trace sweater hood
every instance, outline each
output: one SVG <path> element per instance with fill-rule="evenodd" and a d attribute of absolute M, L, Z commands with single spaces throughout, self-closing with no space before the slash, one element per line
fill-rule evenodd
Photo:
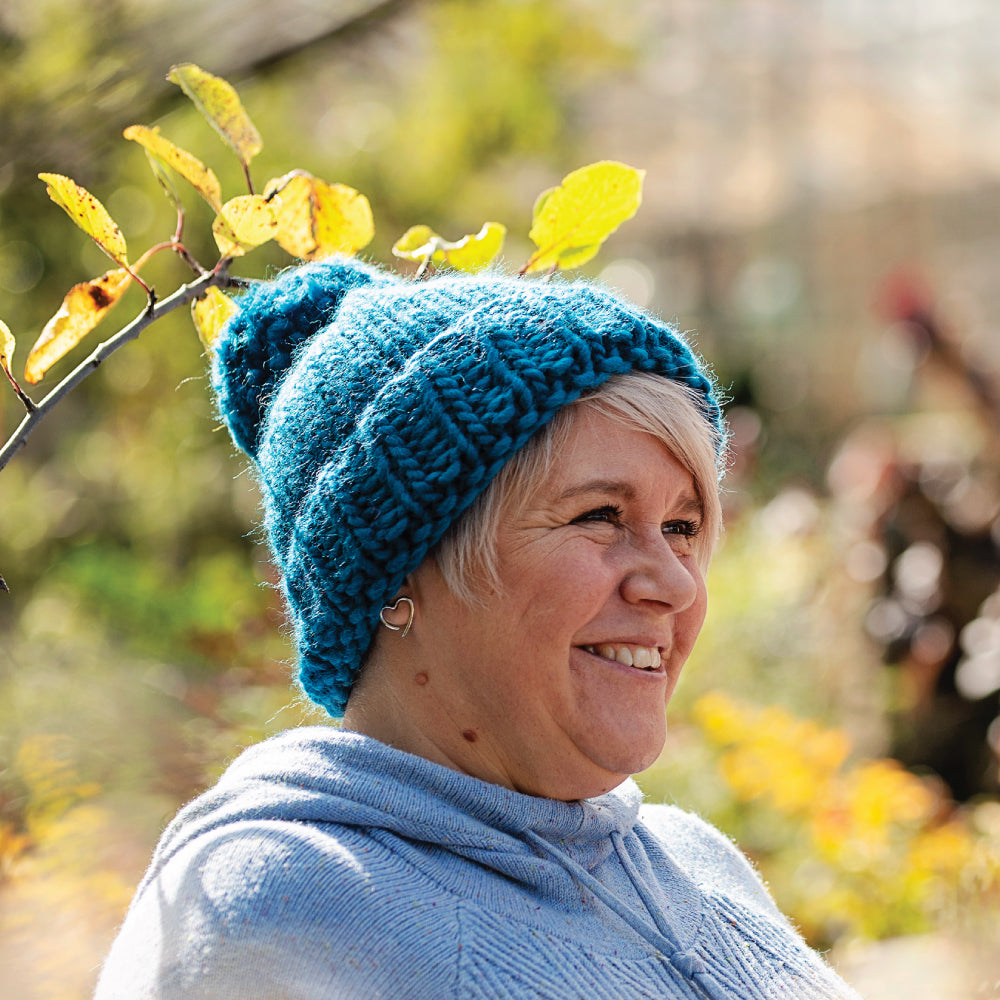
<path fill-rule="evenodd" d="M 146 880 L 150 881 L 169 859 L 188 842 L 223 826 L 240 822 L 277 820 L 382 830 L 416 843 L 434 845 L 489 867 L 521 882 L 534 882 L 538 864 L 525 866 L 526 855 L 537 862 L 537 851 L 528 846 L 541 840 L 556 847 L 588 872 L 614 851 L 612 835 L 626 837 L 636 825 L 642 794 L 631 778 L 606 795 L 587 800 L 564 802 L 519 793 L 441 766 L 356 733 L 325 727 L 294 729 L 248 749 L 231 764 L 216 785 L 182 810 L 164 833 Z"/>

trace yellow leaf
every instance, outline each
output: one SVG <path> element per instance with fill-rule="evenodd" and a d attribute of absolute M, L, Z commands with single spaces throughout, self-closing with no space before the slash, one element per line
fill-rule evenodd
<path fill-rule="evenodd" d="M 488 265 L 500 252 L 506 233 L 506 228 L 501 224 L 493 222 L 486 222 L 477 234 L 467 236 L 456 243 L 447 245 L 444 250 L 444 256 L 450 266 L 463 271 L 476 271 Z"/>
<path fill-rule="evenodd" d="M 11 365 L 16 344 L 15 339 L 8 327 L 3 321 L 0 321 L 0 366 L 8 378 L 12 378 L 11 369 Z"/>
<path fill-rule="evenodd" d="M 568 247 L 558 253 L 558 268 L 563 271 L 579 267 L 591 260 L 600 250 L 602 244 L 597 243 L 586 246 L 580 246 Z M 551 269 L 551 262 L 543 267 L 533 267 L 528 270 L 534 271 L 543 269 L 547 270 Z"/>
<path fill-rule="evenodd" d="M 203 297 L 192 302 L 192 318 L 199 337 L 206 350 L 212 351 L 217 340 L 226 323 L 239 308 L 228 296 L 212 285 Z"/>
<path fill-rule="evenodd" d="M 232 199 L 223 205 L 212 226 L 213 234 L 221 253 L 227 257 L 240 256 L 274 237 L 277 231 L 277 222 L 271 206 L 262 195 L 243 195 Z"/>
<path fill-rule="evenodd" d="M 175 170 L 196 189 L 201 196 L 219 213 L 222 207 L 221 186 L 214 172 L 192 154 L 174 144 L 159 134 L 159 128 L 151 128 L 141 125 L 132 125 L 124 130 L 124 137 L 139 144 L 161 161 Z"/>
<path fill-rule="evenodd" d="M 543 192 L 536 201 L 533 224 L 529 236 L 538 248 L 525 267 L 526 273 L 578 266 L 594 256 L 603 242 L 623 222 L 634 215 L 640 204 L 644 172 L 614 161 L 602 161 L 579 169 L 566 176 L 560 186 Z"/>
<path fill-rule="evenodd" d="M 542 191 L 536 198 L 533 208 L 533 219 L 538 218 L 544 210 L 546 202 L 550 196 L 559 190 L 559 187 L 551 187 Z"/>
<path fill-rule="evenodd" d="M 247 165 L 262 147 L 260 135 L 244 109 L 236 91 L 227 81 L 213 75 L 193 64 L 181 64 L 171 68 L 167 79 L 181 87 L 200 112 L 235 151 L 243 163 Z"/>
<path fill-rule="evenodd" d="M 500 223 L 486 222 L 477 234 L 466 236 L 455 242 L 446 241 L 425 224 L 412 227 L 397 240 L 391 251 L 400 258 L 415 261 L 424 261 L 428 259 L 437 266 L 448 265 L 462 271 L 476 271 L 489 264 L 499 253 L 506 234 L 506 228 Z"/>
<path fill-rule="evenodd" d="M 115 269 L 92 281 L 77 284 L 68 292 L 58 312 L 49 320 L 28 356 L 25 369 L 25 379 L 32 384 L 39 382 L 51 366 L 64 356 L 101 321 L 110 309 L 121 299 L 132 277 L 123 269 Z"/>
<path fill-rule="evenodd" d="M 274 208 L 278 226 L 275 239 L 286 252 L 301 259 L 314 260 L 336 253 L 351 255 L 369 244 L 374 235 L 373 217 L 367 197 L 343 184 L 330 184 L 302 171 L 294 171 L 267 183 L 264 194 Z"/>
<path fill-rule="evenodd" d="M 120 230 L 102 204 L 88 191 L 69 178 L 59 174 L 41 173 L 38 177 L 47 184 L 47 193 L 52 200 L 66 211 L 76 224 L 94 240 L 109 257 L 121 266 L 128 267 L 126 242 Z"/>
<path fill-rule="evenodd" d="M 181 207 L 181 200 L 179 192 L 171 174 L 162 160 L 147 149 L 144 152 L 151 169 L 158 182 L 171 203 L 178 211 Z"/>
<path fill-rule="evenodd" d="M 427 225 L 418 225 L 410 228 L 396 241 L 392 248 L 392 253 L 396 256 L 406 260 L 423 261 L 437 249 L 444 240 Z"/>

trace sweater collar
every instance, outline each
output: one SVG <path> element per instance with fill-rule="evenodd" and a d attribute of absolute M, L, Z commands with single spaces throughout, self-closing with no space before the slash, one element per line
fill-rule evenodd
<path fill-rule="evenodd" d="M 494 838 L 498 831 L 520 839 L 529 830 L 549 841 L 587 853 L 589 847 L 606 842 L 613 831 L 626 836 L 636 823 L 642 794 L 631 778 L 604 796 L 567 802 L 523 794 L 465 774 L 386 745 L 365 735 L 329 727 L 311 727 L 288 731 L 247 751 L 230 767 L 219 786 L 250 780 L 276 781 L 312 791 L 322 799 L 349 799 L 385 815 L 385 826 L 409 836 L 418 836 L 425 827 L 454 838 L 453 844 Z"/>

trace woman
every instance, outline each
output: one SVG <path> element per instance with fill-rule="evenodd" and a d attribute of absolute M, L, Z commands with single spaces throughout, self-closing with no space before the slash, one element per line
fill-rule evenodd
<path fill-rule="evenodd" d="M 213 375 L 220 408 L 236 441 L 257 463 L 267 526 L 295 630 L 302 688 L 344 726 L 292 731 L 244 752 L 212 789 L 184 809 L 165 833 L 102 973 L 98 997 L 327 998 L 738 998 L 855 996 L 788 925 L 743 857 L 716 830 L 674 807 L 644 807 L 629 775 L 650 765 L 665 744 L 665 708 L 705 617 L 704 572 L 721 524 L 717 482 L 726 443 L 719 409 L 706 373 L 675 330 L 593 286 L 486 276 L 402 281 L 356 261 L 335 261 L 297 269 L 246 294 L 219 350 Z"/>

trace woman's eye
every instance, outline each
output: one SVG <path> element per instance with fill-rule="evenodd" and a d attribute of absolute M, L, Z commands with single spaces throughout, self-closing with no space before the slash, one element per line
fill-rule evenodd
<path fill-rule="evenodd" d="M 696 522 L 685 520 L 668 521 L 662 526 L 663 533 L 667 535 L 678 535 L 684 537 L 693 538 L 700 532 L 700 524 Z"/>
<path fill-rule="evenodd" d="M 606 523 L 619 524 L 622 516 L 622 511 L 619 507 L 612 505 L 607 505 L 584 512 L 574 519 L 572 523 Z"/>

